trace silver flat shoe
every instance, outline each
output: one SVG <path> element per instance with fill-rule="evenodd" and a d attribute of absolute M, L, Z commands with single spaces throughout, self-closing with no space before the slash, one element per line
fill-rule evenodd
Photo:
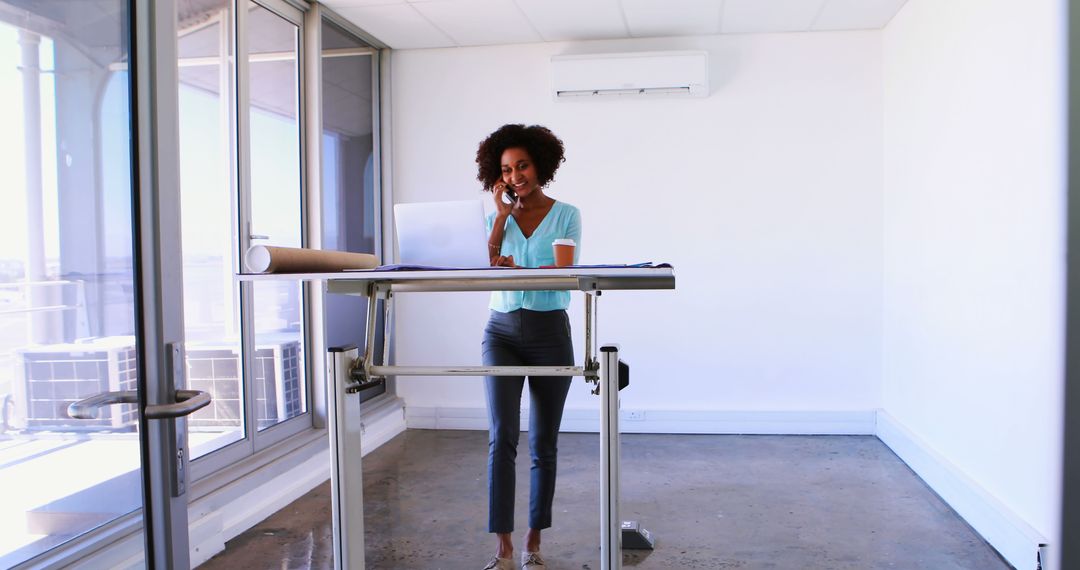
<path fill-rule="evenodd" d="M 545 563 L 539 552 L 523 552 L 522 555 L 521 570 L 549 570 Z"/>
<path fill-rule="evenodd" d="M 517 570 L 511 558 L 502 558 L 494 557 L 482 570 Z"/>

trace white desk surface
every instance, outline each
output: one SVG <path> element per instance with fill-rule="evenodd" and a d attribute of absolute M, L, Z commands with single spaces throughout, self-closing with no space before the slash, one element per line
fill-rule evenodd
<path fill-rule="evenodd" d="M 290 281 L 299 280 L 308 281 L 315 280 L 338 281 L 400 281 L 423 280 L 487 279 L 495 280 L 506 279 L 564 278 L 569 277 L 620 278 L 674 278 L 673 268 L 667 267 L 569 267 L 567 268 L 527 269 L 508 268 L 504 269 L 488 268 L 432 270 L 396 270 L 390 271 L 368 270 L 351 270 L 335 272 L 311 273 L 237 274 L 237 279 L 244 281 Z"/>
<path fill-rule="evenodd" d="M 543 269 L 488 268 L 433 270 L 397 270 L 389 271 L 367 270 L 318 273 L 244 274 L 236 276 L 243 281 L 325 281 L 328 293 L 363 295 L 370 293 L 369 285 L 373 284 L 399 292 L 538 290 L 592 291 L 645 289 L 650 290 L 675 290 L 675 280 L 673 269 L 669 267 L 570 267 Z"/>

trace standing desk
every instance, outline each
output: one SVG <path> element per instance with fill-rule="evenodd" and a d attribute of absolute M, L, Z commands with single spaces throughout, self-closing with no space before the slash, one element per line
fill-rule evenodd
<path fill-rule="evenodd" d="M 466 376 L 507 375 L 580 376 L 593 385 L 592 393 L 600 396 L 601 410 L 600 546 L 602 570 L 621 569 L 621 520 L 619 516 L 619 430 L 618 423 L 620 376 L 619 348 L 614 343 L 595 349 L 598 301 L 603 291 L 675 289 L 675 276 L 671 267 L 575 267 L 550 269 L 515 269 L 491 268 L 440 270 L 373 270 L 299 274 L 243 275 L 238 278 L 253 281 L 276 280 L 324 281 L 327 293 L 367 296 L 366 335 L 364 351 L 356 347 L 331 348 L 327 356 L 327 402 L 332 464 L 331 475 L 335 569 L 364 569 L 363 495 L 361 461 L 362 429 L 357 392 L 387 376 Z M 387 364 L 393 296 L 402 293 L 502 290 L 562 290 L 583 292 L 585 304 L 585 358 L 582 366 L 415 366 Z M 379 299 L 384 301 L 385 324 L 382 354 L 376 354 L 375 332 Z"/>

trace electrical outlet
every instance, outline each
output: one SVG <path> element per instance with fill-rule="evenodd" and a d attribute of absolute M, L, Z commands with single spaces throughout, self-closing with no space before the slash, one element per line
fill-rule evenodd
<path fill-rule="evenodd" d="M 624 418 L 629 421 L 643 421 L 645 418 L 645 411 L 641 410 L 628 410 L 624 412 Z"/>

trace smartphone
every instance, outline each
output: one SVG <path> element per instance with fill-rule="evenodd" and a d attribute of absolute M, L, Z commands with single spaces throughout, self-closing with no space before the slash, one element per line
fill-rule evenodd
<path fill-rule="evenodd" d="M 508 203 L 512 205 L 516 204 L 518 198 L 515 192 L 511 189 L 509 185 L 505 185 L 504 194 L 504 203 Z"/>

